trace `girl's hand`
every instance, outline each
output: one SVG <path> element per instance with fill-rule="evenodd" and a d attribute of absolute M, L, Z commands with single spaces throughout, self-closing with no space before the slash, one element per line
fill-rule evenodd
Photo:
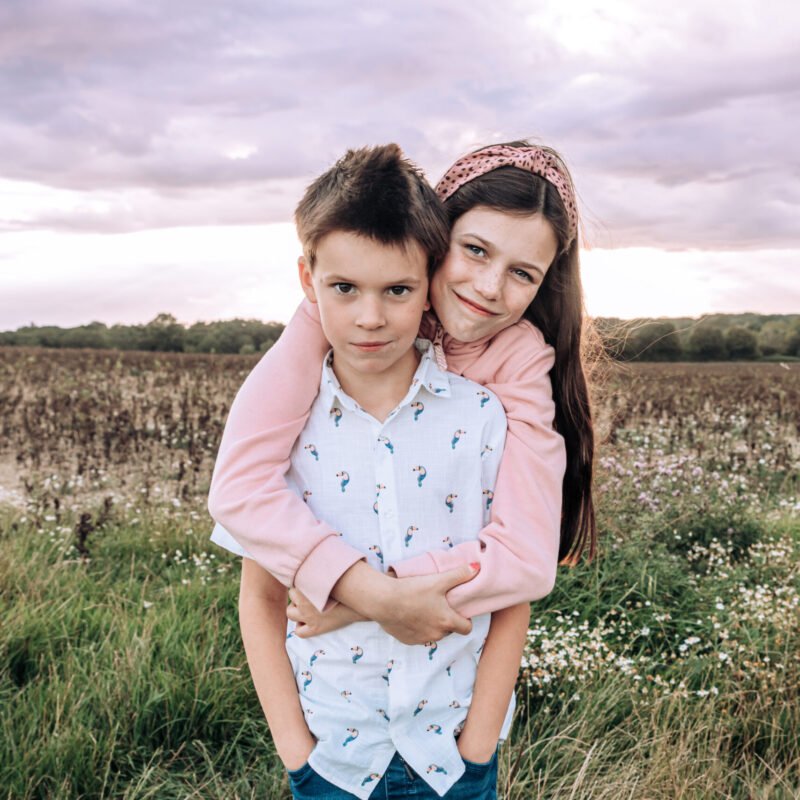
<path fill-rule="evenodd" d="M 331 595 L 357 611 L 362 618 L 375 621 L 389 634 L 404 644 L 412 645 L 439 640 L 451 633 L 468 634 L 472 627 L 471 620 L 454 611 L 446 597 L 450 589 L 475 577 L 481 567 L 478 562 L 457 567 L 441 573 L 400 578 L 385 574 L 360 561 L 346 570 L 334 586 Z"/>
<path fill-rule="evenodd" d="M 293 587 L 289 591 L 290 604 L 287 606 L 286 613 L 287 618 L 296 622 L 295 635 L 301 638 L 308 638 L 335 630 L 355 622 L 366 619 L 345 605 L 338 603 L 330 609 L 324 612 L 319 612 L 298 589 Z"/>
<path fill-rule="evenodd" d="M 399 641 L 408 645 L 417 645 L 440 640 L 451 633 L 468 634 L 472 628 L 472 622 L 451 608 L 447 600 L 447 593 L 452 587 L 472 579 L 477 574 L 480 565 L 476 562 L 436 574 L 395 579 L 393 589 L 378 621 L 384 630 Z"/>

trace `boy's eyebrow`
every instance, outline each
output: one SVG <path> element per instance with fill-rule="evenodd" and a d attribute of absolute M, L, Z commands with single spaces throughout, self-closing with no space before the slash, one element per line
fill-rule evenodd
<path fill-rule="evenodd" d="M 519 261 L 515 263 L 521 267 L 533 270 L 539 273 L 542 278 L 544 278 L 544 271 L 537 265 L 529 262 Z M 468 236 L 476 239 L 488 249 L 494 247 L 493 243 L 474 233 L 466 232 L 461 235 L 464 236 Z"/>
<path fill-rule="evenodd" d="M 419 286 L 422 282 L 419 278 L 411 276 L 405 276 L 394 280 L 385 282 L 385 286 L 408 285 Z M 357 283 L 351 277 L 347 277 L 336 274 L 330 274 L 325 277 L 325 280 L 333 282 L 350 283 Z"/>

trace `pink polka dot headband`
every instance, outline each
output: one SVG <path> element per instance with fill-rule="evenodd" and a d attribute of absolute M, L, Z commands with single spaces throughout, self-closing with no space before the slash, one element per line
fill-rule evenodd
<path fill-rule="evenodd" d="M 452 165 L 436 186 L 436 192 L 441 200 L 445 201 L 463 185 L 480 176 L 503 166 L 514 166 L 540 176 L 555 186 L 563 203 L 568 218 L 570 243 L 576 238 L 578 227 L 578 213 L 571 181 L 564 173 L 558 158 L 554 153 L 534 146 L 526 147 L 516 147 L 508 145 L 496 145 L 487 147 L 463 157 Z"/>

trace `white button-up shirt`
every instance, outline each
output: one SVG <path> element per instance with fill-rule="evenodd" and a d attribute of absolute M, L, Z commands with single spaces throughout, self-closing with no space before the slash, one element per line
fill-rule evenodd
<path fill-rule="evenodd" d="M 307 423 L 292 452 L 288 484 L 304 498 L 316 516 L 331 525 L 377 569 L 384 570 L 395 561 L 476 538 L 488 520 L 493 490 L 505 439 L 506 417 L 498 398 L 476 383 L 439 369 L 428 341 L 416 340 L 422 356 L 407 395 L 382 423 L 367 413 L 343 391 L 332 369 L 330 354 L 324 364 L 320 391 Z M 473 617 L 470 635 L 450 634 L 438 642 L 408 647 L 390 636 L 375 622 L 361 622 L 305 640 L 293 635 L 294 623 L 288 622 L 286 645 L 309 728 L 318 742 L 309 759 L 310 766 L 326 780 L 362 798 L 368 798 L 396 751 L 441 796 L 465 771 L 454 736 L 461 729 L 470 706 L 479 657 L 488 632 L 490 614 Z M 238 554 L 248 555 L 221 526 L 216 526 L 211 540 Z M 512 698 L 500 737 L 507 736 L 515 704 Z"/>

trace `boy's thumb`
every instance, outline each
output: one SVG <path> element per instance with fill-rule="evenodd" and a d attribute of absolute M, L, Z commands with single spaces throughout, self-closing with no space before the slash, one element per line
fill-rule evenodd
<path fill-rule="evenodd" d="M 480 569 L 480 562 L 474 562 L 451 569 L 443 574 L 444 582 L 445 587 L 449 589 L 455 586 L 473 579 L 478 573 Z"/>

